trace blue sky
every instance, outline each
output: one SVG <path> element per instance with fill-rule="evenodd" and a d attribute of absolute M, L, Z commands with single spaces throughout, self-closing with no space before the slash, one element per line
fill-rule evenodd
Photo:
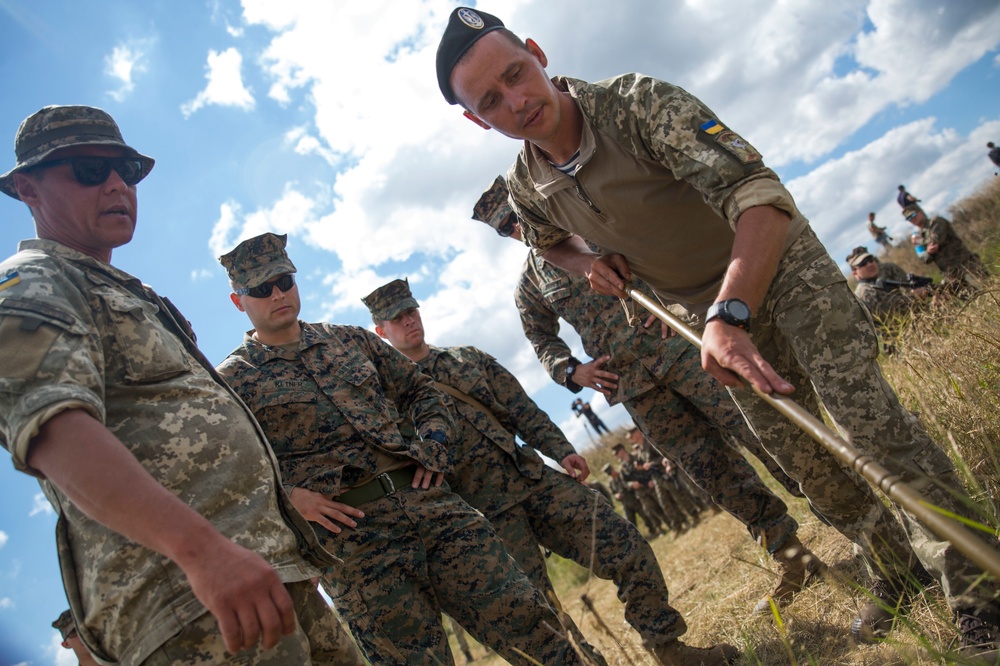
<path fill-rule="evenodd" d="M 513 160 L 518 144 L 468 123 L 439 96 L 433 71 L 435 45 L 454 3 L 432 0 L 402 2 L 218 0 L 72 2 L 68 0 L 0 0 L 0 64 L 6 73 L 0 127 L 8 151 L 0 154 L 0 172 L 13 166 L 12 138 L 21 119 L 47 104 L 85 103 L 106 108 L 118 121 L 128 142 L 158 161 L 150 177 L 139 186 L 139 222 L 134 242 L 114 252 L 113 262 L 168 295 L 191 320 L 208 357 L 218 363 L 238 342 L 248 322 L 229 302 L 225 274 L 214 259 L 244 238 L 269 230 L 287 234 L 303 297 L 303 318 L 371 326 L 359 298 L 390 279 L 407 276 L 420 302 L 430 343 L 477 344 L 508 366 L 578 446 L 587 447 L 588 435 L 567 409 L 572 395 L 548 381 L 521 332 L 510 294 L 525 250 L 468 218 L 479 194 Z M 549 55 L 549 72 L 593 80 L 637 70 L 681 85 L 707 102 L 724 122 L 750 140 L 781 175 L 835 259 L 842 260 L 852 246 L 872 242 L 863 225 L 870 209 L 898 235 L 907 230 L 893 196 L 902 182 L 934 212 L 946 213 L 949 204 L 994 177 L 984 143 L 1000 140 L 1000 4 L 987 0 L 857 0 L 775 3 L 764 0 L 671 3 L 521 0 L 479 3 L 523 36 L 534 38 Z M 54 519 L 35 482 L 0 462 L 0 665 L 67 663 L 48 625 L 66 605 L 55 560 Z M 0 203 L 0 250 L 9 255 L 33 230 L 27 208 L 6 196 Z M 612 424 L 625 422 L 628 415 L 592 395 L 594 407 Z"/>

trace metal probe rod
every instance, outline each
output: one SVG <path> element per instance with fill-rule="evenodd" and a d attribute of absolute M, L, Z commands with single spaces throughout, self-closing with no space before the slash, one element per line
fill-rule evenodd
<path fill-rule="evenodd" d="M 934 509 L 934 505 L 868 455 L 864 455 L 832 431 L 829 427 L 787 396 L 779 394 L 767 394 L 751 386 L 755 393 L 822 445 L 839 460 L 848 465 L 892 500 L 919 519 L 937 536 L 950 542 L 974 563 L 1000 580 L 1000 554 L 992 550 L 964 526 Z M 632 299 L 646 308 L 682 336 L 700 349 L 702 345 L 698 334 L 653 299 L 626 283 L 624 290 Z"/>

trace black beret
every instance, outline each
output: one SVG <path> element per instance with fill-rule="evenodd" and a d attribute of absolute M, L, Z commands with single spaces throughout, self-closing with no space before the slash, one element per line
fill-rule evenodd
<path fill-rule="evenodd" d="M 458 7 L 451 13 L 447 27 L 439 44 L 436 56 L 436 65 L 439 87 L 448 104 L 456 104 L 457 100 L 449 80 L 452 72 L 459 59 L 477 40 L 491 31 L 504 28 L 503 22 L 493 15 L 465 7 Z"/>

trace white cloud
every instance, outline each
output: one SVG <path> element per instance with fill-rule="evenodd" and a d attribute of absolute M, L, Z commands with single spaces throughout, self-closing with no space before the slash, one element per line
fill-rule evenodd
<path fill-rule="evenodd" d="M 44 493 L 36 493 L 33 497 L 33 506 L 29 513 L 29 518 L 39 514 L 50 515 L 54 515 L 54 510 L 52 506 L 49 502 Z"/>
<path fill-rule="evenodd" d="M 8 597 L 0 598 L 0 610 L 4 610 L 13 609 L 15 606 L 14 602 Z"/>
<path fill-rule="evenodd" d="M 191 281 L 195 282 L 204 280 L 209 279 L 216 275 L 216 273 L 206 268 L 191 271 Z"/>
<path fill-rule="evenodd" d="M 2 531 L 0 531 L 0 548 L 4 547 L 9 540 L 9 536 L 6 532 Z"/>
<path fill-rule="evenodd" d="M 192 100 L 182 105 L 181 110 L 184 116 L 188 117 L 206 105 L 213 105 L 233 107 L 246 111 L 253 109 L 256 103 L 250 89 L 244 86 L 241 73 L 242 63 L 242 56 L 236 48 L 231 47 L 221 52 L 210 50 L 207 59 L 206 87 Z"/>
<path fill-rule="evenodd" d="M 105 57 L 105 74 L 119 82 L 118 88 L 107 92 L 116 102 L 121 102 L 134 90 L 135 84 L 134 78 L 136 74 L 143 73 L 148 69 L 145 63 L 145 52 L 148 47 L 147 41 L 137 41 L 115 46 L 111 54 Z"/>
<path fill-rule="evenodd" d="M 61 647 L 62 638 L 58 631 L 53 631 L 50 635 L 49 643 L 46 647 L 46 652 L 54 658 L 53 662 L 54 666 L 78 666 L 79 662 L 73 650 Z"/>

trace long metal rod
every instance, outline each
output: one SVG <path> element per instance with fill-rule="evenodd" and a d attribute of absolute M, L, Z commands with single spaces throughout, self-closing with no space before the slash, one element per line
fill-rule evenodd
<path fill-rule="evenodd" d="M 822 422 L 787 396 L 779 394 L 766 394 L 752 387 L 755 393 L 821 444 L 838 459 L 851 467 L 870 483 L 892 500 L 914 515 L 937 536 L 948 541 L 978 566 L 1000 580 L 1000 556 L 964 526 L 936 510 L 933 504 L 868 455 L 863 454 L 836 434 Z M 646 308 L 682 336 L 700 349 L 702 345 L 700 336 L 649 296 L 627 284 L 623 290 L 635 301 Z"/>

